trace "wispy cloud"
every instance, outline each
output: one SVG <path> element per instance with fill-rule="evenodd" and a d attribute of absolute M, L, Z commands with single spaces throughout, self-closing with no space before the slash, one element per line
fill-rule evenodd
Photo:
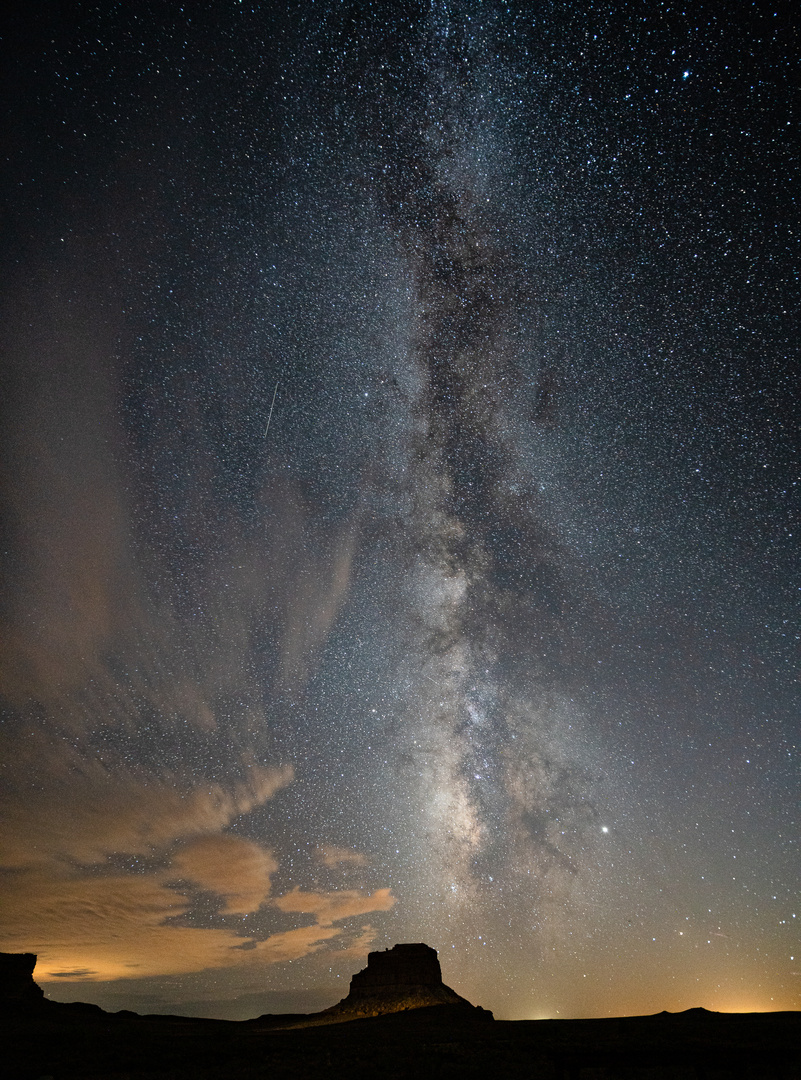
<path fill-rule="evenodd" d="M 322 926 L 328 926 L 335 922 L 369 912 L 389 910 L 396 902 L 389 888 L 379 889 L 369 895 L 356 890 L 342 890 L 325 893 L 317 892 L 305 892 L 296 887 L 289 893 L 274 900 L 275 906 L 283 911 L 313 914 Z"/>
<path fill-rule="evenodd" d="M 344 955 L 361 958 L 367 956 L 371 946 L 377 935 L 378 931 L 369 924 L 362 926 L 361 931 L 342 952 Z"/>
<path fill-rule="evenodd" d="M 267 485 L 244 521 L 220 480 L 226 463 L 208 451 L 209 410 L 189 380 L 154 392 L 147 443 L 128 461 L 115 356 L 121 327 L 105 316 L 88 277 L 14 296 L 1 330 L 10 360 L 0 444 L 6 466 L 0 473 L 0 509 L 9 524 L 0 631 L 0 692 L 8 721 L 0 735 L 0 759 L 7 764 L 0 793 L 1 949 L 39 953 L 38 976 L 45 980 L 142 978 L 296 960 L 346 933 L 333 924 L 353 914 L 391 907 L 389 892 L 299 893 L 270 916 L 271 884 L 292 825 L 281 819 L 268 846 L 228 830 L 249 816 L 265 827 L 268 802 L 294 779 L 291 764 L 270 761 L 269 686 L 276 684 L 293 691 L 306 685 L 349 590 L 358 529 L 352 517 L 335 530 L 324 528 L 294 486 Z M 146 490 L 149 471 L 158 472 L 159 454 L 182 461 L 192 481 L 167 493 Z M 325 848 L 325 865 L 364 866 L 357 852 Z M 268 913 L 250 938 L 240 918 L 267 908 Z M 172 404 L 178 399 L 187 424 L 177 423 Z M 184 557 L 188 534 L 195 544 L 191 560 Z"/>
<path fill-rule="evenodd" d="M 219 894 L 222 914 L 251 910 L 265 900 L 274 861 L 268 852 L 251 843 L 224 836 L 205 838 L 182 849 L 168 870 L 135 874 L 110 873 L 107 867 L 97 867 L 93 873 L 79 873 L 54 865 L 11 873 L 6 884 L 0 949 L 4 951 L 35 951 L 39 957 L 38 976 L 44 981 L 65 978 L 95 980 L 174 975 L 236 965 L 271 964 L 294 960 L 316 951 L 345 931 L 334 924 L 369 911 L 387 911 L 395 902 L 388 888 L 369 893 L 356 890 L 328 893 L 307 893 L 297 889 L 270 902 L 284 912 L 315 916 L 314 924 L 275 933 L 245 949 L 240 928 L 188 925 L 176 917 L 187 914 L 191 902 L 169 885 L 176 867 L 201 886 Z M 347 949 L 361 956 L 376 933 L 368 925 Z"/>
<path fill-rule="evenodd" d="M 91 761 L 65 747 L 62 761 L 43 756 L 39 762 L 31 760 L 17 739 L 10 747 L 16 767 L 17 781 L 0 803 L 6 827 L 0 840 L 0 858 L 5 866 L 24 866 L 47 858 L 72 859 L 84 863 L 97 863 L 113 853 L 140 855 L 154 852 L 183 838 L 217 833 L 235 818 L 265 804 L 274 794 L 292 780 L 292 767 L 274 768 L 253 765 L 242 778 L 226 784 L 164 773 L 160 775 L 109 767 L 98 761 Z M 33 774 L 39 781 L 31 790 L 22 790 Z"/>
<path fill-rule="evenodd" d="M 89 980 L 184 972 L 230 963 L 230 948 L 237 943 L 230 931 L 173 926 L 164 921 L 186 911 L 186 901 L 151 875 L 67 876 L 57 877 L 57 868 L 13 875 L 5 888 L 3 928 L 0 937 L 3 951 L 35 951 L 39 958 L 37 973 L 44 979 L 87 971 Z"/>
<path fill-rule="evenodd" d="M 367 859 L 365 855 L 349 848 L 344 848 L 332 845 L 318 847 L 317 856 L 324 865 L 330 868 L 334 868 L 343 864 L 357 866 L 363 866 L 367 864 Z"/>
<path fill-rule="evenodd" d="M 288 491 L 283 511 L 283 525 L 281 537 L 276 541 L 276 554 L 285 565 L 295 584 L 285 603 L 285 619 L 280 669 L 280 685 L 289 690 L 303 688 L 324 645 L 348 592 L 357 540 L 355 521 L 348 521 L 332 539 L 326 539 L 320 529 L 314 526 L 313 518 L 296 493 Z"/>
<path fill-rule="evenodd" d="M 278 869 L 278 864 L 271 853 L 256 843 L 227 834 L 220 834 L 201 837 L 189 843 L 172 857 L 172 865 L 181 876 L 220 896 L 223 900 L 222 913 L 243 913 L 255 911 L 266 899 L 270 890 L 270 874 Z"/>
<path fill-rule="evenodd" d="M 259 957 L 271 963 L 276 963 L 298 959 L 321 948 L 325 942 L 341 934 L 343 930 L 330 925 L 316 924 L 311 926 L 298 928 L 272 935 L 264 941 L 258 944 L 256 951 Z"/>

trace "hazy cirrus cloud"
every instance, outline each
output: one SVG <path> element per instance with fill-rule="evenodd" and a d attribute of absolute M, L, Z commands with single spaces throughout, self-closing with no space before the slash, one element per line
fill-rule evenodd
<path fill-rule="evenodd" d="M 298 887 L 273 902 L 281 911 L 314 914 L 322 926 L 368 912 L 389 910 L 396 902 L 389 888 L 379 889 L 371 894 L 365 894 L 355 890 L 343 890 L 325 893 L 315 892 L 305 892 Z"/>
<path fill-rule="evenodd" d="M 317 848 L 317 857 L 326 867 L 333 868 L 345 864 L 357 866 L 363 866 L 367 864 L 366 856 L 350 848 L 345 848 L 334 845 L 324 845 Z"/>
<path fill-rule="evenodd" d="M 223 833 L 200 837 L 190 842 L 172 857 L 172 865 L 181 876 L 222 897 L 224 902 L 222 909 L 223 914 L 253 912 L 267 899 L 270 889 L 270 874 L 278 870 L 278 863 L 269 851 L 252 841 Z"/>

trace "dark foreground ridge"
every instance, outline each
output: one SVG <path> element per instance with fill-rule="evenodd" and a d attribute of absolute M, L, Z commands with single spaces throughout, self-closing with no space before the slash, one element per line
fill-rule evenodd
<path fill-rule="evenodd" d="M 33 980 L 34 954 L 0 954 L 1 1074 L 11 1080 L 208 1080 L 276 1080 L 341 1077 L 350 1080 L 417 1078 L 530 1078 L 554 1080 L 800 1080 L 801 1013 L 717 1014 L 700 1009 L 623 1019 L 485 1022 L 490 1015 L 459 998 L 428 1005 L 403 1004 L 397 1012 L 347 1015 L 347 1009 L 370 1007 L 403 989 L 406 1001 L 417 1001 L 422 988 L 436 995 L 443 986 L 435 951 L 416 944 L 369 955 L 367 968 L 354 977 L 348 997 L 330 1010 L 311 1016 L 269 1017 L 243 1022 L 105 1012 L 94 1005 L 64 1005 L 47 1000 Z M 319 1018 L 337 1013 L 334 1021 Z"/>

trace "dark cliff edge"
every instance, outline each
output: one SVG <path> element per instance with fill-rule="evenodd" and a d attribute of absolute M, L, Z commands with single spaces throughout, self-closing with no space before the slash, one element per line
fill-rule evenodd
<path fill-rule="evenodd" d="M 579 1020 L 497 1021 L 444 986 L 423 945 L 371 954 L 367 968 L 354 977 L 348 997 L 322 1014 L 269 1016 L 241 1022 L 167 1016 L 140 1016 L 129 1011 L 110 1014 L 93 1005 L 55 1003 L 46 999 L 33 979 L 34 954 L 0 954 L 0 1058 L 3 1076 L 13 1080 L 145 1080 L 241 1080 L 334 1077 L 360 1078 L 443 1077 L 535 1078 L 546 1080 L 800 1080 L 801 1013 L 721 1014 L 699 1009 L 630 1018 Z M 398 959 L 399 981 L 387 973 Z M 437 1003 L 419 1004 L 430 992 Z M 384 1011 L 394 1000 L 398 1011 Z"/>

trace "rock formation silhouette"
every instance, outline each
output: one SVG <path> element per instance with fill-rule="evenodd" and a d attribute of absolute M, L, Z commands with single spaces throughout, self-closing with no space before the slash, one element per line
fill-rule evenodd
<path fill-rule="evenodd" d="M 367 967 L 353 975 L 348 996 L 331 1008 L 314 1015 L 317 1022 L 334 1022 L 362 1017 L 376 1016 L 439 1005 L 458 1006 L 490 1020 L 493 1016 L 489 1011 L 476 1007 L 443 983 L 437 951 L 423 943 L 405 943 L 381 952 L 369 952 Z"/>
<path fill-rule="evenodd" d="M 37 960 L 36 953 L 0 953 L 0 1007 L 1 1011 L 33 1010 L 41 1008 L 44 1001 L 44 992 L 33 979 L 33 973 Z"/>

